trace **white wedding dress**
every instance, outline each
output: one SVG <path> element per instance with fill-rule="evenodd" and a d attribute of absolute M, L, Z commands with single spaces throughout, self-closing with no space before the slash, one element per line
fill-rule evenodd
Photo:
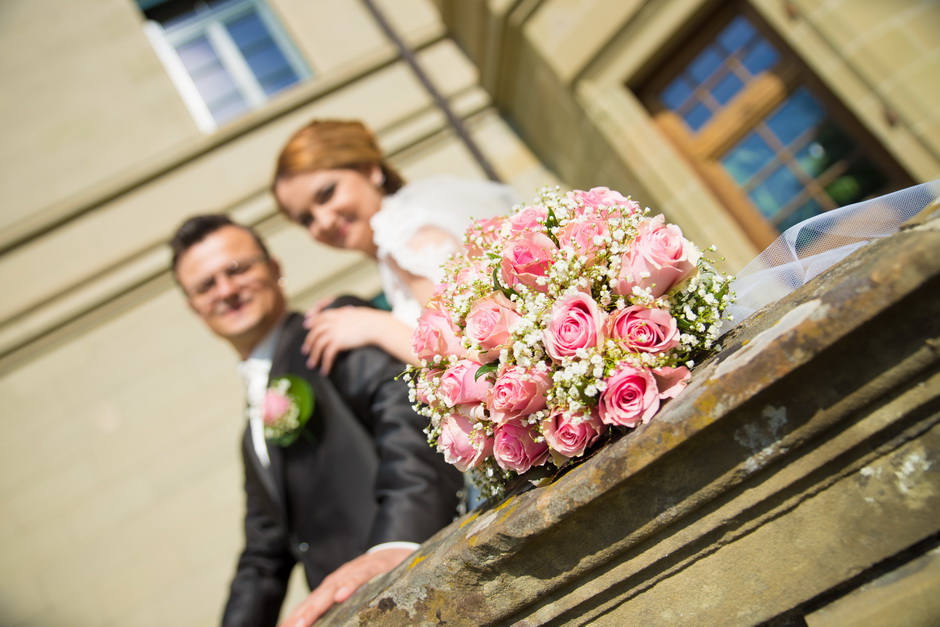
<path fill-rule="evenodd" d="M 443 175 L 423 179 L 406 185 L 394 194 L 384 198 L 381 209 L 371 219 L 374 242 L 378 248 L 377 255 L 378 266 L 385 294 L 395 317 L 412 327 L 416 325 L 423 303 L 419 302 L 397 269 L 428 279 L 437 284 L 442 278 L 441 266 L 448 257 L 461 249 L 465 230 L 473 220 L 509 214 L 520 199 L 511 187 L 490 181 L 464 179 Z M 428 228 L 438 229 L 451 236 L 452 240 L 428 246 L 418 235 Z"/>

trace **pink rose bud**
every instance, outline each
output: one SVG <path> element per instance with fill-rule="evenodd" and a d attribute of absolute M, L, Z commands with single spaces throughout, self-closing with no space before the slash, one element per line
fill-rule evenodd
<path fill-rule="evenodd" d="M 679 344 L 680 333 L 676 321 L 667 310 L 637 306 L 630 306 L 610 314 L 607 325 L 607 337 L 614 340 L 620 347 L 629 352 L 661 353 L 670 350 Z"/>
<path fill-rule="evenodd" d="M 460 357 L 465 355 L 466 351 L 457 334 L 457 329 L 448 316 L 438 308 L 432 307 L 426 307 L 422 312 L 412 337 L 412 348 L 418 359 L 427 360 L 432 360 L 439 356 L 445 356 L 452 355 Z"/>
<path fill-rule="evenodd" d="M 609 229 L 606 219 L 591 218 L 569 222 L 558 234 L 559 245 L 563 247 L 569 247 L 585 258 L 585 266 L 590 266 L 597 262 L 596 257 L 603 246 L 595 243 L 595 237 L 608 237 Z"/>
<path fill-rule="evenodd" d="M 521 474 L 533 467 L 544 464 L 549 454 L 548 444 L 543 440 L 539 442 L 535 439 L 539 437 L 537 429 L 517 420 L 514 420 L 502 425 L 498 425 L 495 429 L 493 448 L 493 455 L 498 465 L 505 470 L 513 470 Z"/>
<path fill-rule="evenodd" d="M 414 385 L 416 400 L 419 402 L 427 405 L 431 405 L 430 394 L 436 388 L 432 382 L 435 377 L 439 377 L 444 371 L 440 369 L 432 369 L 423 369 L 418 376 L 415 376 Z"/>
<path fill-rule="evenodd" d="M 543 338 L 546 350 L 553 359 L 560 362 L 564 357 L 575 355 L 579 349 L 593 348 L 603 341 L 603 328 L 604 316 L 594 300 L 587 294 L 578 292 L 561 297 L 553 306 L 550 321 L 543 333 Z"/>
<path fill-rule="evenodd" d="M 543 232 L 545 229 L 544 225 L 547 215 L 547 208 L 540 206 L 528 206 L 509 217 L 510 228 L 513 233 L 518 233 L 526 231 L 538 231 Z"/>
<path fill-rule="evenodd" d="M 455 406 L 464 404 L 477 403 L 484 401 L 489 391 L 491 385 L 486 377 L 475 378 L 476 373 L 482 364 L 468 359 L 463 359 L 450 366 L 442 375 L 438 390 L 444 401 L 449 406 Z"/>
<path fill-rule="evenodd" d="M 552 381 L 547 373 L 533 368 L 526 368 L 519 366 L 511 366 L 504 369 L 499 375 L 490 392 L 490 405 L 492 421 L 503 424 L 516 417 L 525 417 L 546 407 L 546 391 L 552 387 Z"/>
<path fill-rule="evenodd" d="M 642 222 L 638 225 L 638 233 L 632 247 L 623 257 L 619 280 L 613 291 L 619 295 L 629 295 L 635 285 L 645 289 L 649 288 L 654 297 L 661 296 L 690 276 L 696 271 L 701 254 L 693 244 L 684 238 L 678 226 L 665 223 L 664 216 L 660 215 Z"/>
<path fill-rule="evenodd" d="M 486 219 L 479 219 L 473 222 L 467 229 L 465 235 L 466 240 L 471 242 L 467 249 L 467 254 L 471 257 L 479 257 L 483 255 L 483 250 L 475 243 L 478 237 L 481 241 L 482 246 L 488 246 L 497 241 L 503 224 L 508 219 L 503 216 L 498 216 Z"/>
<path fill-rule="evenodd" d="M 661 399 L 674 398 L 686 387 L 691 377 L 690 371 L 684 366 L 678 367 L 663 367 L 651 370 L 657 384 Z"/>
<path fill-rule="evenodd" d="M 592 445 L 607 429 L 598 416 L 594 413 L 565 416 L 563 412 L 556 411 L 542 422 L 542 432 L 552 451 L 566 458 L 578 457 L 583 455 L 586 449 Z M 563 460 L 556 459 L 556 463 Z"/>
<path fill-rule="evenodd" d="M 482 348 L 484 352 L 479 359 L 484 362 L 488 362 L 498 357 L 501 349 L 509 345 L 510 335 L 510 328 L 519 320 L 520 316 L 516 311 L 515 304 L 511 301 L 501 292 L 494 292 L 474 302 L 467 316 L 465 332 L 468 337 Z"/>
<path fill-rule="evenodd" d="M 268 390 L 264 398 L 263 405 L 263 420 L 266 425 L 270 426 L 275 424 L 287 415 L 291 409 L 291 400 L 285 395 L 274 390 Z"/>
<path fill-rule="evenodd" d="M 547 290 L 546 286 L 538 284 L 538 279 L 547 275 L 557 248 L 550 238 L 541 232 L 523 232 L 513 237 L 503 249 L 500 267 L 500 277 L 504 286 L 513 288 L 521 284 L 542 292 Z"/>
<path fill-rule="evenodd" d="M 620 213 L 627 215 L 640 211 L 640 207 L 637 203 L 626 198 L 618 192 L 605 187 L 595 187 L 588 191 L 575 190 L 568 193 L 568 198 L 573 200 L 578 204 L 577 215 L 594 214 L 605 219 L 609 216 L 609 207 L 625 207 Z"/>
<path fill-rule="evenodd" d="M 438 440 L 438 449 L 443 453 L 446 462 L 455 466 L 462 472 L 479 466 L 481 462 L 492 454 L 493 444 L 493 439 L 485 434 L 482 430 L 473 430 L 473 423 L 466 415 L 459 413 L 454 413 L 442 419 L 441 428 L 441 434 Z"/>

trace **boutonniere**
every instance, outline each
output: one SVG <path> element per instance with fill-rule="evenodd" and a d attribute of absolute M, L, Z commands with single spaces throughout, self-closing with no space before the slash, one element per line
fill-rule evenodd
<path fill-rule="evenodd" d="M 292 375 L 285 375 L 273 379 L 265 394 L 263 405 L 264 434 L 267 440 L 279 446 L 288 446 L 298 438 L 303 428 L 313 413 L 314 399 L 312 388 L 305 379 Z"/>

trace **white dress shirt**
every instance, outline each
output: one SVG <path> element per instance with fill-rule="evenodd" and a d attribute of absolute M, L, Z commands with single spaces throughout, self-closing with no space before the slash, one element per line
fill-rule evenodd
<path fill-rule="evenodd" d="M 265 339 L 257 345 L 248 358 L 238 364 L 238 371 L 243 381 L 245 387 L 247 406 L 246 410 L 253 446 L 257 456 L 264 467 L 270 467 L 270 459 L 264 434 L 263 411 L 263 405 L 274 354 L 281 333 L 282 325 L 280 322 Z"/>

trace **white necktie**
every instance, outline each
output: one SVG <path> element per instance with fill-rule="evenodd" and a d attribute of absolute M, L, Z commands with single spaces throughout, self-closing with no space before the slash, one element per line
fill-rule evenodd
<path fill-rule="evenodd" d="M 247 403 L 247 413 L 253 446 L 256 454 L 264 467 L 270 467 L 270 460 L 264 435 L 263 406 L 267 382 L 270 370 L 270 362 L 251 358 L 240 363 L 238 369 L 245 385 Z"/>

